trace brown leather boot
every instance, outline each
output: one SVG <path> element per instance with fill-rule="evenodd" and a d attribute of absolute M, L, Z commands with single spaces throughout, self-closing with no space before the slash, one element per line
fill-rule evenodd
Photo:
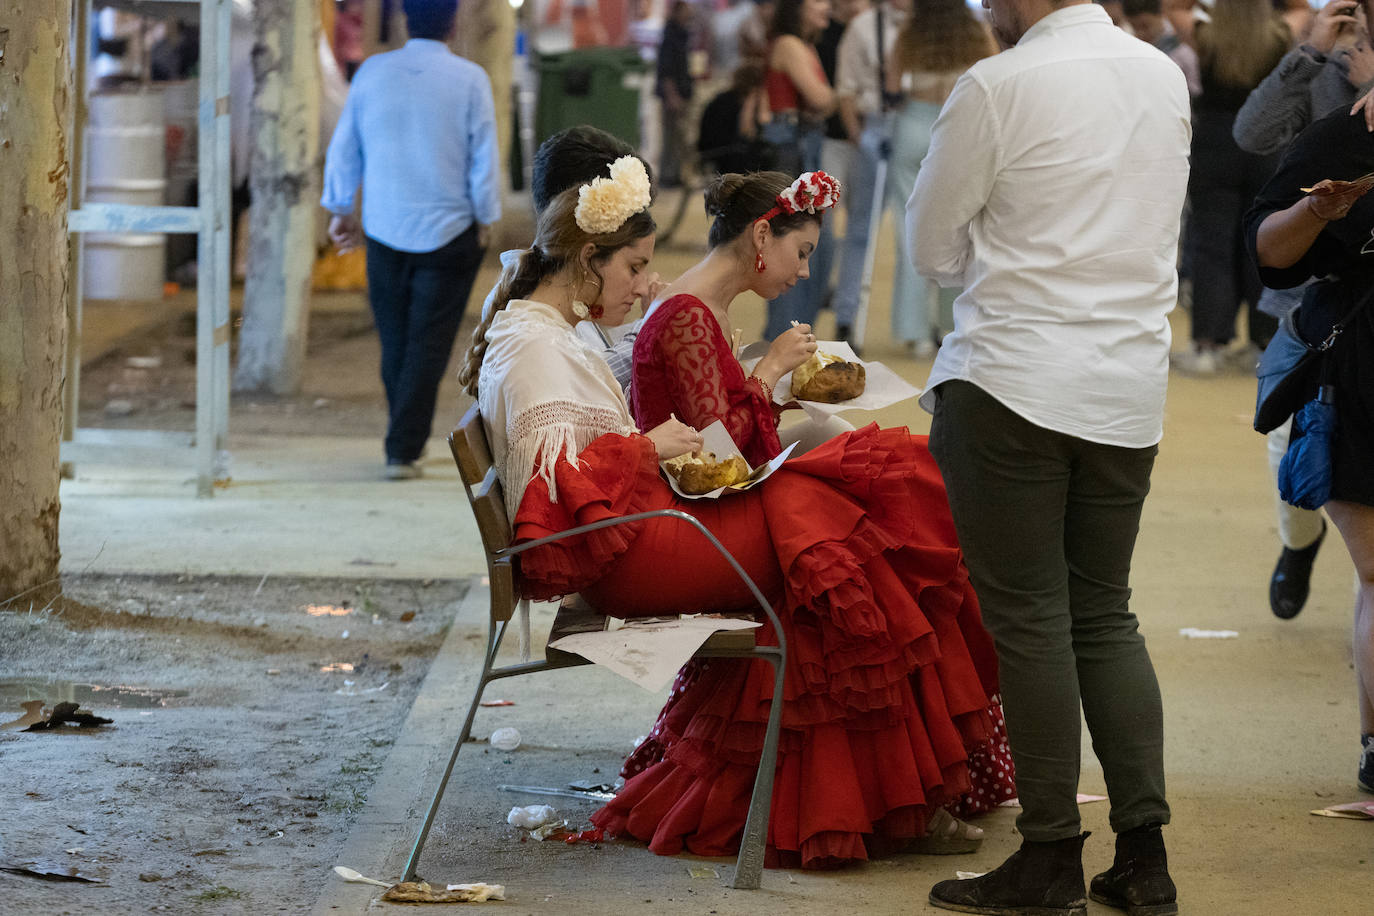
<path fill-rule="evenodd" d="M 1085 832 L 1079 836 L 1051 842 L 1023 841 L 1021 848 L 995 870 L 976 878 L 941 881 L 932 888 L 928 900 L 933 906 L 960 912 L 1001 916 L 1086 916 L 1086 899 L 1082 868 L 1082 846 L 1089 833 Z"/>
<path fill-rule="evenodd" d="M 1159 824 L 1150 824 L 1117 834 L 1114 863 L 1110 870 L 1093 877 L 1089 894 L 1094 901 L 1126 911 L 1129 916 L 1173 916 L 1178 913 L 1176 888 L 1167 870 L 1167 856 Z"/>

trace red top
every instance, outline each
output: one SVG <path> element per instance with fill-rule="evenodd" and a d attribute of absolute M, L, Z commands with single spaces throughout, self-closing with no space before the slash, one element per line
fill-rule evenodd
<path fill-rule="evenodd" d="M 770 110 L 774 113 L 794 112 L 803 107 L 795 84 L 787 73 L 769 67 L 765 74 L 765 84 Z M 805 43 L 810 56 L 813 69 L 822 81 L 826 81 L 825 71 L 815 46 L 809 43 Z M 770 44 L 769 55 L 771 59 L 773 45 Z"/>
<path fill-rule="evenodd" d="M 766 462 L 781 453 L 775 410 L 759 379 L 746 376 L 714 315 L 702 301 L 689 294 L 679 294 L 663 302 L 644 322 L 634 345 L 630 406 L 638 428 L 649 431 L 673 416 L 699 430 L 720 419 L 752 467 Z"/>

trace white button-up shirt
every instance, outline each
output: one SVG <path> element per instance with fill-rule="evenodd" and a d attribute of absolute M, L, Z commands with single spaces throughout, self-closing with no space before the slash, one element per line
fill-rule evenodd
<path fill-rule="evenodd" d="M 429 252 L 449 243 L 475 222 L 488 226 L 501 218 L 500 181 L 493 99 L 489 79 L 479 66 L 452 53 L 442 42 L 412 38 L 402 48 L 370 57 L 357 71 L 327 153 L 321 205 L 335 214 L 351 214 L 360 181 L 364 189 L 362 221 L 365 234 L 392 248 L 407 252 Z"/>
<path fill-rule="evenodd" d="M 1176 256 L 1191 137 L 1189 99 L 1183 73 L 1165 54 L 1114 27 L 1103 8 L 1092 3 L 1062 8 L 1035 23 L 1014 48 L 977 63 L 962 76 L 934 126 L 932 142 L 906 210 L 910 253 L 919 272 L 947 286 L 965 287 L 955 303 L 955 327 L 939 351 L 921 406 L 934 409 L 933 387 L 950 379 L 968 380 L 1035 425 L 1094 442 L 1132 448 L 1152 446 L 1161 438 L 1171 332 L 1166 318 L 1177 300 Z"/>

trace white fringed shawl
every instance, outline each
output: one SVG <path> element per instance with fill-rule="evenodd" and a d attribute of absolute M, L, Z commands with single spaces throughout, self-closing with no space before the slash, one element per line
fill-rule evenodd
<path fill-rule="evenodd" d="M 551 306 L 529 300 L 513 300 L 493 318 L 487 333 L 488 346 L 480 369 L 478 402 L 503 487 L 508 512 L 512 520 L 537 467 L 548 487 L 551 500 L 558 501 L 553 467 L 561 455 L 576 466 L 576 456 L 599 436 L 609 433 L 633 434 L 636 430 L 621 388 L 603 358 L 579 338 L 561 314 Z"/>

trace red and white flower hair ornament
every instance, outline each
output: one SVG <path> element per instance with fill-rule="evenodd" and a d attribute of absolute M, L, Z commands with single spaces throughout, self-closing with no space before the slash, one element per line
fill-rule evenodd
<path fill-rule="evenodd" d="M 793 214 L 801 212 L 818 213 L 831 208 L 839 201 L 842 186 L 839 181 L 825 172 L 818 170 L 802 174 L 786 189 L 777 196 L 775 205 L 758 219 L 767 220 L 784 213 Z"/>

